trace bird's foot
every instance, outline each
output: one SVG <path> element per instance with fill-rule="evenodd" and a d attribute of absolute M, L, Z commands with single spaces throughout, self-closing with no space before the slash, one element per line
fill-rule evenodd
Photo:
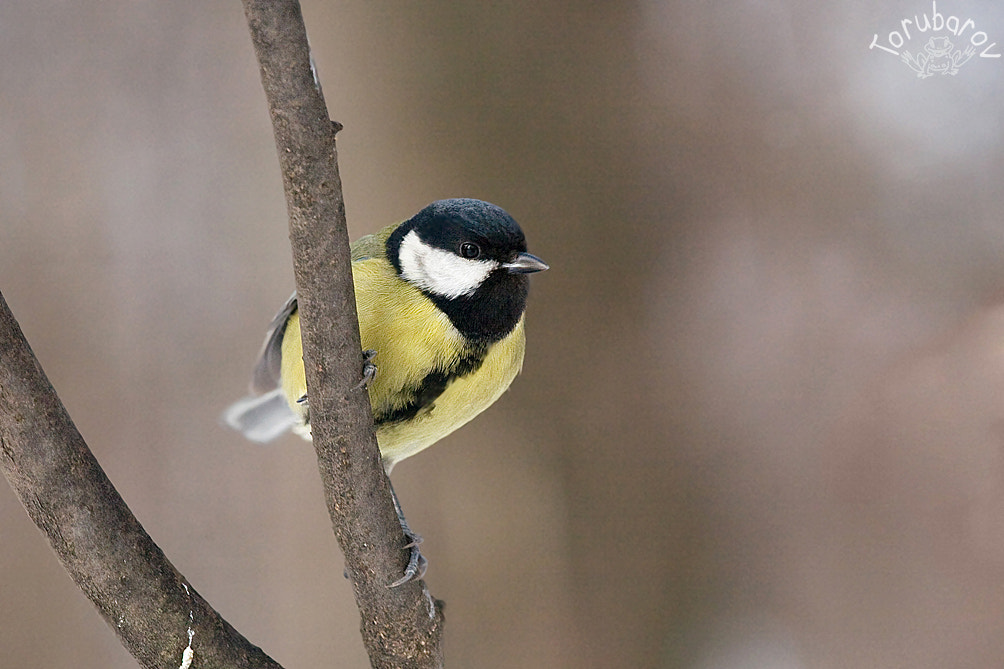
<path fill-rule="evenodd" d="M 421 553 L 419 549 L 419 545 L 422 541 L 422 537 L 405 528 L 405 537 L 408 543 L 402 548 L 409 549 L 409 560 L 402 577 L 390 584 L 388 587 L 393 588 L 414 580 L 418 580 L 422 578 L 426 572 L 428 564 L 427 560 Z"/>
<path fill-rule="evenodd" d="M 353 388 L 356 390 L 369 387 L 369 385 L 375 377 L 378 368 L 372 361 L 378 353 L 374 350 L 368 349 L 363 352 L 362 380 Z"/>
<path fill-rule="evenodd" d="M 410 529 L 393 486 L 391 484 L 390 489 L 395 510 L 406 542 L 402 548 L 410 550 L 408 563 L 401 578 L 388 585 L 390 589 L 414 580 L 421 579 L 425 574 L 428 564 L 427 559 L 420 553 L 419 546 L 422 542 L 422 537 Z"/>

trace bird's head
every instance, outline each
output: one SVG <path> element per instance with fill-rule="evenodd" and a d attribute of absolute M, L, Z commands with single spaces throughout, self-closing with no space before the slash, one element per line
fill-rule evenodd
<path fill-rule="evenodd" d="M 425 294 L 442 309 L 461 332 L 470 338 L 496 340 L 509 333 L 523 313 L 528 286 L 527 274 L 548 269 L 548 265 L 528 252 L 524 235 L 519 225 L 508 213 L 498 206 L 477 199 L 450 199 L 434 202 L 400 225 L 387 240 L 387 255 L 400 277 Z"/>

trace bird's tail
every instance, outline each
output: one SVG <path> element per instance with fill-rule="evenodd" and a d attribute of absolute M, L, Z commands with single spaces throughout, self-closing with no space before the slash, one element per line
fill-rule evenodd
<path fill-rule="evenodd" d="M 222 420 L 232 428 L 241 432 L 248 439 L 261 443 L 272 441 L 294 427 L 298 422 L 297 418 L 286 399 L 280 387 L 260 396 L 245 397 L 227 408 L 222 415 Z"/>

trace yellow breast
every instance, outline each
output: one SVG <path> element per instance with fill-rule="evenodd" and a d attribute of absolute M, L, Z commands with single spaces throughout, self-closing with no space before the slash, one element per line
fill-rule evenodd
<path fill-rule="evenodd" d="M 352 267 L 363 349 L 375 350 L 378 371 L 369 388 L 371 404 L 375 414 L 398 406 L 400 389 L 420 384 L 430 371 L 446 369 L 463 352 L 464 340 L 445 315 L 418 290 L 397 278 L 391 265 L 382 259 L 372 258 L 354 262 Z M 377 427 L 377 437 L 388 472 L 395 463 L 424 449 L 469 421 L 499 398 L 521 369 L 525 344 L 523 319 L 506 338 L 489 347 L 483 363 L 475 372 L 454 380 L 435 401 L 434 406 L 410 419 Z M 282 387 L 291 407 L 306 421 L 305 409 L 296 401 L 306 395 L 298 312 L 288 322 L 282 345 Z"/>

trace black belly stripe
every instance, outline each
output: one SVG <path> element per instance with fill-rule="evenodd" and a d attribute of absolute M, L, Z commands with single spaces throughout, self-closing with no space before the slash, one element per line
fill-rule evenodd
<path fill-rule="evenodd" d="M 487 355 L 488 346 L 484 344 L 471 346 L 448 370 L 434 370 L 428 373 L 417 385 L 404 388 L 400 391 L 399 397 L 408 398 L 406 402 L 395 407 L 377 411 L 374 418 L 377 427 L 410 420 L 423 411 L 431 411 L 437 399 L 454 380 L 473 373 L 480 369 Z"/>

